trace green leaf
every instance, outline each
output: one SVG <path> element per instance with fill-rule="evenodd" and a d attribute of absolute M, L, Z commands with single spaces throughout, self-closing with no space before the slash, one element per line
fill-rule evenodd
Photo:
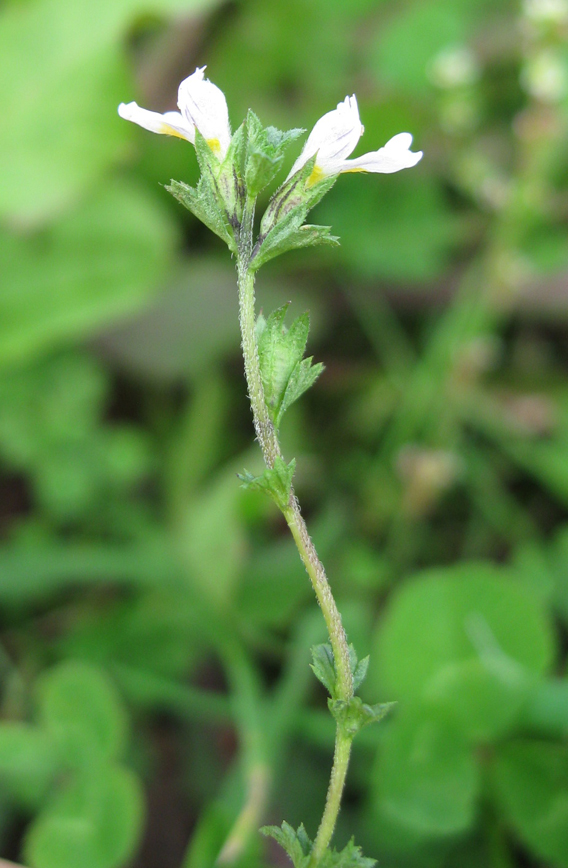
<path fill-rule="evenodd" d="M 314 357 L 309 357 L 296 363 L 290 374 L 286 387 L 281 399 L 278 415 L 275 420 L 275 427 L 279 427 L 283 416 L 287 409 L 306 391 L 313 385 L 324 369 L 323 363 L 312 364 Z"/>
<path fill-rule="evenodd" d="M 0 17 L 0 97 L 6 113 L 0 132 L 0 160 L 4 169 L 0 205 L 0 214 L 20 224 L 37 223 L 57 213 L 86 191 L 125 148 L 129 135 L 127 124 L 119 122 L 115 108 L 129 91 L 129 82 L 116 38 L 121 21 L 107 9 L 102 8 L 101 21 L 93 22 L 86 7 L 52 0 L 5 6 Z M 42 76 L 37 75 L 37 56 L 42 57 Z M 10 73 L 18 68 L 17 77 Z"/>
<path fill-rule="evenodd" d="M 436 835 L 450 835 L 465 831 L 473 822 L 480 785 L 479 769 L 467 740 L 456 725 L 442 718 L 436 718 L 424 708 L 408 706 L 385 730 L 375 780 L 375 800 L 381 812 L 415 831 Z"/>
<path fill-rule="evenodd" d="M 452 210 L 438 182 L 416 170 L 416 175 L 412 172 L 396 174 L 385 178 L 356 175 L 349 176 L 349 183 L 341 183 L 331 196 L 322 203 L 318 216 L 322 223 L 331 224 L 341 237 L 341 247 L 336 259 L 357 276 L 366 280 L 382 277 L 401 283 L 430 281 L 440 277 L 448 268 L 454 250 L 466 235 L 466 226 Z"/>
<path fill-rule="evenodd" d="M 276 428 L 279 428 L 284 412 L 295 401 L 312 385 L 323 370 L 321 362 L 312 366 L 312 358 L 302 359 L 307 342 L 309 330 L 309 316 L 307 312 L 299 316 L 287 330 L 283 323 L 289 304 L 285 304 L 271 314 L 266 320 L 260 315 L 257 321 L 257 334 L 260 366 L 266 405 Z"/>
<path fill-rule="evenodd" d="M 515 582 L 513 574 L 492 565 L 471 563 L 441 570 L 430 571 L 407 583 L 393 596 L 378 633 L 375 648 L 376 669 L 372 673 L 377 690 L 398 699 L 427 701 L 449 713 L 470 739 L 494 738 L 509 727 L 533 679 L 547 670 L 554 657 L 554 637 L 541 600 L 525 586 Z"/>
<path fill-rule="evenodd" d="M 287 465 L 282 458 L 276 457 L 274 468 L 265 470 L 262 475 L 255 477 L 245 470 L 243 474 L 238 474 L 242 487 L 266 492 L 272 498 L 282 511 L 287 510 L 289 504 L 296 463 L 294 458 Z"/>
<path fill-rule="evenodd" d="M 331 697 L 335 699 L 336 693 L 336 675 L 333 652 L 330 643 L 325 643 L 313 647 L 311 650 L 313 661 L 310 665 L 316 677 L 324 686 L 328 691 Z"/>
<path fill-rule="evenodd" d="M 502 658 L 499 664 L 472 659 L 449 664 L 431 679 L 424 693 L 425 701 L 433 707 L 445 712 L 456 721 L 466 735 L 475 743 L 487 743 L 502 737 L 514 728 L 529 696 L 535 680 L 508 658 Z"/>
<path fill-rule="evenodd" d="M 332 646 L 328 643 L 315 646 L 311 649 L 313 661 L 311 667 L 316 676 L 329 692 L 332 700 L 337 698 L 336 689 L 337 677 Z M 358 689 L 366 677 L 370 659 L 369 655 L 359 662 L 353 644 L 349 644 L 349 650 L 350 666 L 353 678 L 354 692 Z M 389 707 L 393 704 L 387 703 Z"/>
<path fill-rule="evenodd" d="M 36 236 L 25 237 L 5 232 L 0 238 L 0 270 L 3 276 L 4 290 L 0 298 L 0 366 L 21 361 L 63 341 L 88 336 L 105 324 L 141 309 L 164 282 L 177 234 L 174 225 L 153 198 L 132 184 L 117 181 L 112 188 L 102 190 L 87 202 L 82 203 L 49 229 Z"/>
<path fill-rule="evenodd" d="M 4 546 L 0 554 L 0 604 L 5 605 L 25 605 L 36 604 L 63 590 L 90 587 L 95 585 L 100 588 L 105 586 L 134 588 L 162 586 L 167 588 L 183 586 L 179 575 L 179 566 L 168 551 L 163 539 L 149 540 L 144 546 L 139 543 L 115 544 L 58 541 L 54 538 L 34 544 L 27 540 Z"/>
<path fill-rule="evenodd" d="M 567 865 L 568 839 L 566 832 L 568 825 L 568 751 L 563 743 L 524 739 L 517 739 L 497 745 L 489 756 L 493 796 L 497 801 L 496 809 L 504 820 L 508 820 L 521 841 L 547 864 L 562 866 Z M 381 763 L 377 770 L 377 787 L 384 772 Z M 404 825 L 396 833 L 400 839 L 404 834 Z M 390 744 L 385 744 L 384 751 L 390 749 Z M 415 717 L 420 713 L 420 709 L 415 709 Z M 456 785 L 457 794 L 461 785 Z"/>
<path fill-rule="evenodd" d="M 142 6 L 138 0 L 100 0 L 95 20 L 87 3 L 68 3 L 64 0 L 31 0 L 25 3 L 2 4 L 0 15 L 0 101 L 4 110 L 4 119 L 0 129 L 0 163 L 4 169 L 0 191 L 0 215 L 19 225 L 37 224 L 59 214 L 103 180 L 105 172 L 126 154 L 128 143 L 135 135 L 134 126 L 123 121 L 116 115 L 116 106 L 132 94 L 132 81 L 125 62 L 122 41 L 134 19 L 142 14 L 166 13 L 176 10 L 189 14 L 217 4 L 218 0 L 150 0 Z M 41 57 L 41 75 L 38 75 L 38 57 Z"/>
<path fill-rule="evenodd" d="M 172 180 L 165 188 L 170 193 L 212 231 L 225 242 L 233 253 L 238 252 L 232 228 L 220 194 L 210 176 L 202 174 L 195 189 L 183 182 Z"/>
<path fill-rule="evenodd" d="M 119 868 L 133 856 L 142 831 L 143 809 L 142 789 L 138 780 L 128 769 L 103 763 L 95 766 L 69 784 L 49 807 L 35 819 L 28 831 L 24 849 L 26 862 L 32 868 Z"/>
<path fill-rule="evenodd" d="M 186 513 L 182 518 L 179 547 L 194 587 L 204 599 L 223 609 L 231 605 L 239 576 L 246 548 L 242 525 L 237 510 L 240 494 L 230 474 L 224 471 L 212 480 L 188 506 Z"/>
<path fill-rule="evenodd" d="M 321 861 L 321 868 L 373 868 L 378 864 L 376 860 L 364 857 L 360 847 L 356 846 L 352 838 L 342 851 L 330 850 L 326 853 Z"/>
<path fill-rule="evenodd" d="M 78 661 L 69 660 L 44 673 L 36 683 L 40 720 L 57 744 L 66 763 L 78 767 L 84 767 L 105 759 L 109 760 L 120 756 L 125 746 L 127 731 L 126 713 L 114 686 L 102 670 L 95 666 Z"/>
<path fill-rule="evenodd" d="M 397 703 L 381 703 L 370 705 L 363 702 L 359 697 L 355 696 L 348 702 L 338 699 L 331 699 L 327 701 L 331 714 L 348 735 L 355 736 L 361 728 L 369 724 L 381 721 L 394 707 Z"/>
<path fill-rule="evenodd" d="M 58 755 L 52 740 L 47 733 L 36 727 L 23 723 L 7 723 L 0 723 L 0 790 L 8 792 L 15 800 L 28 808 L 35 808 L 43 798 L 58 768 Z"/>
<path fill-rule="evenodd" d="M 313 844 L 309 838 L 302 824 L 296 832 L 288 823 L 283 822 L 282 827 L 268 826 L 261 829 L 262 833 L 275 839 L 286 852 L 290 858 L 295 868 L 308 868 Z M 377 864 L 376 860 L 365 858 L 362 854 L 360 847 L 356 846 L 352 838 L 345 848 L 340 851 L 329 848 L 318 862 L 318 868 L 372 868 Z"/>
<path fill-rule="evenodd" d="M 471 32 L 473 25 L 472 18 L 480 4 L 467 4 L 459 1 L 450 7 L 442 0 L 424 0 L 420 3 L 394 9 L 394 14 L 380 27 L 378 40 L 371 59 L 372 69 L 376 74 L 378 81 L 393 83 L 414 97 L 431 91 L 428 75 L 429 65 L 438 52 L 450 45 L 462 43 Z"/>
<path fill-rule="evenodd" d="M 292 861 L 294 868 L 307 868 L 309 862 L 309 858 L 313 845 L 308 836 L 303 825 L 301 825 L 296 832 L 288 823 L 284 821 L 281 827 L 275 826 L 268 826 L 262 827 L 260 831 L 265 835 L 274 838 L 286 852 Z"/>
<path fill-rule="evenodd" d="M 255 270 L 271 259 L 289 250 L 324 244 L 332 246 L 340 246 L 339 237 L 330 234 L 331 227 L 306 224 L 302 224 L 296 231 L 289 230 L 280 237 L 276 235 L 272 236 L 266 245 L 262 247 L 258 257 L 253 263 Z"/>
<path fill-rule="evenodd" d="M 568 868 L 568 749 L 565 744 L 518 739 L 501 745 L 496 748 L 492 778 L 499 806 L 513 827 L 520 840 L 539 858 L 560 868 Z"/>
<path fill-rule="evenodd" d="M 379 721 L 385 717 L 396 703 L 384 703 L 373 705 L 366 704 L 357 696 L 352 697 L 348 702 L 337 697 L 337 676 L 332 648 L 329 642 L 312 647 L 312 654 L 313 661 L 311 667 L 315 675 L 328 691 L 330 695 L 328 706 L 332 715 L 345 732 L 353 737 L 365 725 Z M 354 691 L 358 688 L 364 679 L 368 669 L 369 657 L 364 658 L 359 664 L 354 647 L 349 645 L 350 665 L 353 677 Z"/>
<path fill-rule="evenodd" d="M 355 666 L 352 665 L 353 675 L 353 682 L 354 690 L 356 692 L 365 679 L 367 674 L 370 660 L 370 656 L 368 655 L 357 663 L 355 659 Z M 350 650 L 354 647 L 350 646 Z"/>

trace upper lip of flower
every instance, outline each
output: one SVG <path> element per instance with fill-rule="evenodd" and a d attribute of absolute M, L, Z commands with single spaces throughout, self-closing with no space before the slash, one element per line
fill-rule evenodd
<path fill-rule="evenodd" d="M 391 138 L 382 148 L 352 160 L 346 159 L 355 148 L 364 130 L 360 120 L 356 97 L 352 95 L 339 104 L 335 110 L 329 112 L 319 119 L 312 130 L 300 155 L 288 175 L 288 180 L 307 163 L 315 154 L 315 165 L 307 185 L 312 184 L 323 178 L 347 172 L 368 172 L 391 173 L 416 165 L 423 155 L 421 151 L 412 153 L 409 149 L 413 139 L 411 133 L 400 133 Z"/>
<path fill-rule="evenodd" d="M 178 102 L 179 112 L 172 111 L 162 114 L 141 108 L 134 102 L 119 105 L 118 112 L 120 116 L 135 123 L 153 132 L 176 136 L 195 143 L 195 131 L 198 130 L 208 143 L 212 151 L 221 159 L 225 158 L 231 139 L 231 132 L 225 96 L 219 88 L 203 76 L 206 67 L 196 68 L 194 73 L 182 81 L 178 90 Z"/>

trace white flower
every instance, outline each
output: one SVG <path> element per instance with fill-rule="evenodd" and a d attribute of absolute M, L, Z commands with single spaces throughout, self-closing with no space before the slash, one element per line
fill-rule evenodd
<path fill-rule="evenodd" d="M 212 151 L 221 159 L 225 158 L 231 139 L 227 104 L 224 95 L 220 89 L 203 76 L 206 67 L 199 68 L 179 85 L 178 102 L 179 112 L 172 111 L 161 114 L 140 108 L 136 102 L 119 105 L 118 112 L 121 117 L 137 124 L 150 131 L 179 137 L 195 143 L 195 129 L 204 137 Z"/>
<path fill-rule="evenodd" d="M 185 139 L 193 143 L 195 139 L 195 127 L 187 123 L 180 113 L 173 111 L 162 114 L 144 109 L 138 106 L 136 102 L 131 102 L 127 104 L 121 103 L 118 108 L 119 115 L 125 119 L 131 121 L 152 132 L 174 136 Z"/>
<path fill-rule="evenodd" d="M 401 133 L 393 137 L 380 149 L 352 160 L 346 159 L 355 148 L 364 130 L 361 124 L 355 94 L 337 105 L 337 109 L 329 112 L 318 120 L 308 138 L 302 152 L 288 175 L 289 180 L 312 156 L 317 155 L 313 171 L 308 181 L 309 186 L 326 177 L 348 172 L 361 172 L 392 173 L 416 165 L 422 157 L 422 152 L 411 152 L 412 135 L 408 133 Z"/>

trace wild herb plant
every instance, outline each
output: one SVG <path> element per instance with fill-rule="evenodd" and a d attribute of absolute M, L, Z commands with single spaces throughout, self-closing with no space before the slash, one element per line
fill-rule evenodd
<path fill-rule="evenodd" d="M 243 487 L 265 492 L 277 505 L 290 529 L 325 620 L 330 642 L 313 647 L 313 672 L 329 692 L 328 706 L 336 725 L 334 760 L 323 814 L 315 840 L 310 840 L 302 824 L 296 832 L 288 823 L 262 829 L 282 845 L 296 868 L 370 868 L 375 860 L 365 858 L 352 840 L 341 853 L 330 847 L 341 802 L 353 739 L 362 727 L 381 720 L 389 710 L 390 703 L 365 704 L 356 693 L 367 672 L 369 657 L 359 660 L 354 648 L 348 641 L 327 576 L 309 534 L 293 486 L 296 459 L 285 461 L 277 434 L 285 411 L 316 381 L 324 366 L 304 357 L 309 333 L 309 314 L 303 314 L 286 327 L 287 304 L 265 317 L 255 313 L 255 277 L 262 264 L 290 250 L 321 244 L 337 245 L 338 239 L 330 234 L 330 227 L 305 223 L 309 211 L 330 191 L 340 174 L 353 172 L 392 173 L 417 165 L 423 153 L 410 151 L 412 137 L 408 132 L 395 135 L 382 148 L 353 159 L 348 159 L 363 133 L 355 95 L 349 97 L 317 121 L 292 169 L 271 198 L 255 236 L 255 209 L 257 197 L 276 177 L 282 167 L 287 147 L 305 131 L 297 129 L 284 132 L 270 126 L 265 128 L 251 109 L 235 134 L 231 133 L 227 104 L 223 92 L 204 76 L 204 68 L 199 68 L 180 84 L 178 95 L 179 112 L 160 114 L 140 108 L 135 102 L 119 105 L 120 116 L 154 132 L 183 138 L 194 144 L 201 174 L 195 188 L 174 180 L 166 189 L 227 244 L 236 261 L 241 339 L 245 373 L 256 435 L 267 468 L 257 477 L 245 471 L 240 476 Z"/>

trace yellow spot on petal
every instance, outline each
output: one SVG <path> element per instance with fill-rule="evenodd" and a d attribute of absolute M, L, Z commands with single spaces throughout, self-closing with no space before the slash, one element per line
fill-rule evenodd
<path fill-rule="evenodd" d="M 206 140 L 208 145 L 215 155 L 219 155 L 221 150 L 221 146 L 219 141 L 217 138 L 214 138 Z"/>
<path fill-rule="evenodd" d="M 177 137 L 182 139 L 186 139 L 186 137 L 178 131 L 172 127 L 167 124 L 161 124 L 159 131 L 159 133 Z"/>
<path fill-rule="evenodd" d="M 317 165 L 315 165 L 310 176 L 309 177 L 307 183 L 307 187 L 310 187 L 322 180 L 326 176 L 323 170 Z"/>
<path fill-rule="evenodd" d="M 341 174 L 348 173 L 367 173 L 367 169 L 359 167 L 354 167 L 356 168 L 352 168 L 344 169 L 342 170 Z"/>

